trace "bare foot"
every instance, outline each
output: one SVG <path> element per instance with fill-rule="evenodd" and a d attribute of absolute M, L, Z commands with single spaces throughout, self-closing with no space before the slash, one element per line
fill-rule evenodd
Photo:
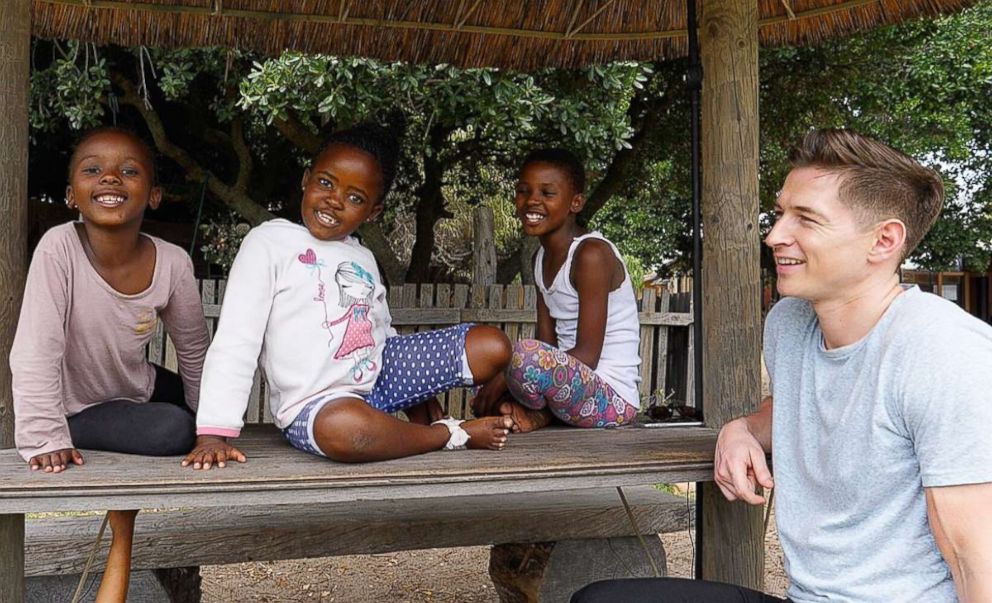
<path fill-rule="evenodd" d="M 515 433 L 528 433 L 547 426 L 552 420 L 553 416 L 547 408 L 538 410 L 530 409 L 516 402 L 505 402 L 499 405 L 499 411 L 502 415 L 511 419 L 513 423 L 512 431 Z"/>
<path fill-rule="evenodd" d="M 487 417 L 464 422 L 460 426 L 469 434 L 468 449 L 484 449 L 501 450 L 505 447 L 508 435 L 512 427 L 512 420 L 508 417 L 498 416 L 500 417 Z"/>
<path fill-rule="evenodd" d="M 431 398 L 422 403 L 409 408 L 404 411 L 411 423 L 415 423 L 423 425 L 428 425 L 436 421 L 444 418 L 444 411 L 439 401 L 435 398 Z"/>

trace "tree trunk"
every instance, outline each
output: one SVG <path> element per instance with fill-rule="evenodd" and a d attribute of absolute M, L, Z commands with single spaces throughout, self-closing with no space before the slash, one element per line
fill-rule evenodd
<path fill-rule="evenodd" d="M 416 220 L 415 239 L 406 276 L 406 283 L 419 283 L 428 281 L 431 257 L 435 246 L 434 228 L 438 220 L 449 215 L 445 210 L 442 190 L 444 169 L 439 154 L 448 133 L 446 129 L 436 126 L 429 131 L 428 140 L 432 153 L 424 158 L 424 181 L 418 190 L 418 202 L 415 212 Z"/>
<path fill-rule="evenodd" d="M 702 100 L 703 327 L 704 372 L 702 376 L 706 425 L 718 429 L 733 418 L 752 412 L 760 400 L 760 341 L 761 337 L 758 214 L 758 7 L 752 0 L 703 0 L 700 24 L 700 48 L 704 74 Z M 725 500 L 712 482 L 703 486 L 702 567 L 704 578 L 761 589 L 764 570 L 762 508 Z"/>
<path fill-rule="evenodd" d="M 583 224 L 588 223 L 598 211 L 615 195 L 619 192 L 624 184 L 643 161 L 643 156 L 651 142 L 664 126 L 664 121 L 655 117 L 668 111 L 676 98 L 675 94 L 666 94 L 658 98 L 648 98 L 636 97 L 631 103 L 628 111 L 632 124 L 635 124 L 635 133 L 628 142 L 631 147 L 620 150 L 615 154 L 604 175 L 595 189 L 589 193 L 586 203 L 579 217 Z"/>

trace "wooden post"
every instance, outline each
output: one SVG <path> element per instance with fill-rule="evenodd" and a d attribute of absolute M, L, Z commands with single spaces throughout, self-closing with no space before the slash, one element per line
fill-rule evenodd
<path fill-rule="evenodd" d="M 495 219 L 492 208 L 480 205 L 473 210 L 473 236 L 474 240 L 473 255 L 473 284 L 490 285 L 496 283 L 497 256 L 494 240 Z"/>
<path fill-rule="evenodd" d="M 0 4 L 0 217 L 0 301 L 0 448 L 14 447 L 13 430 L 14 426 L 9 355 L 18 319 L 26 271 L 28 117 L 30 33 L 30 0 L 8 0 Z M 0 597 L 5 601 L 21 601 L 24 597 L 24 515 L 0 515 Z"/>
<path fill-rule="evenodd" d="M 752 412 L 760 401 L 760 343 L 761 339 L 758 213 L 758 4 L 752 0 L 701 0 L 699 39 L 703 67 L 702 118 L 703 309 L 704 325 L 704 351 L 704 374 L 695 378 L 703 380 L 705 424 L 718 429 L 734 418 Z M 702 549 L 702 577 L 761 589 L 764 571 L 762 509 L 738 502 L 728 503 L 713 483 L 703 486 Z"/>

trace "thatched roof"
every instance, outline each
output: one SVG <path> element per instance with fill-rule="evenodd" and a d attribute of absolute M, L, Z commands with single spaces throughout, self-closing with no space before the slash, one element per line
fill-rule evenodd
<path fill-rule="evenodd" d="M 648 60 L 683 55 L 686 51 L 686 13 L 684 0 L 168 0 L 33 0 L 34 34 L 41 37 L 70 38 L 105 44 L 169 47 L 230 46 L 274 54 L 286 49 L 342 55 L 361 55 L 383 59 L 474 66 L 494 66 L 526 70 L 546 66 L 574 66 L 614 60 Z M 759 33 L 762 46 L 803 45 L 915 17 L 955 11 L 973 4 L 977 0 L 755 0 L 759 7 Z"/>

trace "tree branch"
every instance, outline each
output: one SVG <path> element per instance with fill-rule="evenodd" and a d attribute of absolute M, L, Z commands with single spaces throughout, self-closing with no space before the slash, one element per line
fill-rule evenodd
<path fill-rule="evenodd" d="M 273 124 L 282 135 L 293 144 L 311 155 L 315 155 L 319 152 L 323 145 L 323 141 L 320 136 L 311 131 L 306 125 L 293 114 L 289 113 L 286 119 L 274 119 Z"/>
<path fill-rule="evenodd" d="M 630 172 L 639 165 L 651 140 L 661 131 L 663 121 L 659 117 L 670 109 L 674 102 L 674 93 L 661 95 L 651 95 L 649 99 L 642 95 L 635 97 L 628 108 L 628 113 L 633 124 L 637 124 L 633 137 L 628 141 L 631 146 L 617 152 L 609 166 L 603 178 L 588 198 L 585 206 L 579 217 L 585 224 L 616 194 L 620 191 L 623 185 L 630 177 Z"/>
<path fill-rule="evenodd" d="M 239 160 L 238 172 L 234 188 L 238 192 L 247 196 L 248 187 L 253 168 L 253 161 L 250 150 L 245 139 L 243 127 L 244 127 L 243 118 L 240 116 L 232 120 L 230 142 L 233 149 Z"/>
<path fill-rule="evenodd" d="M 185 171 L 188 179 L 199 182 L 207 181 L 207 186 L 214 195 L 254 225 L 276 217 L 246 194 L 233 188 L 225 183 L 199 164 L 188 152 L 172 142 L 168 137 L 160 117 L 154 109 L 146 106 L 133 83 L 119 73 L 114 73 L 112 77 L 115 84 L 124 92 L 119 101 L 136 109 L 143 118 L 151 133 L 156 146 L 161 153 L 175 162 Z"/>
<path fill-rule="evenodd" d="M 370 222 L 363 225 L 358 232 L 364 245 L 369 248 L 377 259 L 388 283 L 392 286 L 404 284 L 407 267 L 401 262 L 394 252 L 385 233 L 378 222 Z"/>

